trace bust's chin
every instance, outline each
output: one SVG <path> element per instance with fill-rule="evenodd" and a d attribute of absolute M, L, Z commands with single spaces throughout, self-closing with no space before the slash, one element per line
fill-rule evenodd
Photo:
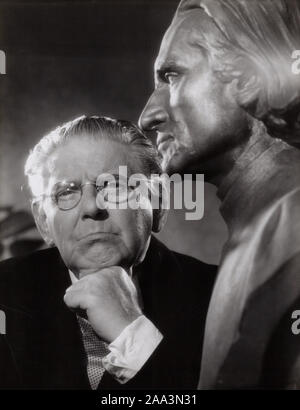
<path fill-rule="evenodd" d="M 187 150 L 180 150 L 172 152 L 167 152 L 162 155 L 163 159 L 162 162 L 162 167 L 163 171 L 169 175 L 176 173 L 183 175 L 189 173 L 191 174 L 202 173 L 200 163 L 199 165 L 199 160 L 197 160 L 196 156 L 191 155 Z"/>

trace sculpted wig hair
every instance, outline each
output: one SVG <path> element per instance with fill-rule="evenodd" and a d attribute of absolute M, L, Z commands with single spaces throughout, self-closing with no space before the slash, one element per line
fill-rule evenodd
<path fill-rule="evenodd" d="M 201 13 L 199 13 L 199 37 L 196 42 L 206 54 L 216 75 L 224 82 L 230 82 L 235 80 L 235 93 L 237 101 L 250 115 L 264 122 L 270 135 L 283 139 L 290 143 L 300 146 L 300 75 L 293 74 L 292 67 L 293 62 L 292 53 L 296 50 L 300 50 L 300 0 L 182 0 L 177 10 L 174 20 L 183 17 L 188 14 L 203 11 L 210 18 L 218 32 L 217 36 L 201 31 Z"/>
<path fill-rule="evenodd" d="M 25 174 L 28 178 L 28 184 L 31 189 L 33 196 L 37 196 L 42 193 L 34 191 L 41 190 L 44 170 L 49 157 L 58 147 L 62 146 L 72 140 L 72 138 L 89 138 L 95 140 L 112 140 L 127 145 L 131 152 L 133 151 L 139 163 L 139 170 L 146 175 L 155 174 L 161 174 L 161 169 L 157 152 L 155 148 L 150 141 L 142 132 L 139 128 L 129 121 L 118 120 L 105 117 L 94 116 L 88 117 L 84 115 L 58 127 L 42 138 L 36 145 L 31 152 L 25 164 Z"/>

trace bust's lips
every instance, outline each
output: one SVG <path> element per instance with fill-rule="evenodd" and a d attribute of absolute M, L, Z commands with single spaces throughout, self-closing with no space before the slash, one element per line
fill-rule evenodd
<path fill-rule="evenodd" d="M 162 151 L 166 149 L 170 143 L 170 142 L 174 140 L 174 137 L 170 134 L 158 134 L 157 140 L 156 144 L 159 151 Z"/>

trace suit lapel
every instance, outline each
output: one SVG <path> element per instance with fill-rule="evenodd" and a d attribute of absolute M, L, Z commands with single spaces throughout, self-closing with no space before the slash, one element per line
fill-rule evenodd
<path fill-rule="evenodd" d="M 86 357 L 80 330 L 76 316 L 65 304 L 63 298 L 65 291 L 71 284 L 69 272 L 59 256 L 58 265 L 59 271 L 52 301 L 49 305 L 54 307 L 51 311 L 48 309 L 43 318 L 43 323 L 48 323 L 45 329 L 44 344 L 49 354 L 43 353 L 45 359 L 48 363 L 49 367 L 49 376 L 52 377 L 52 382 L 59 388 L 81 388 L 86 389 L 90 388 L 86 368 Z"/>
<path fill-rule="evenodd" d="M 78 323 L 75 314 L 70 311 L 64 303 L 63 298 L 66 288 L 71 284 L 68 272 L 57 251 L 51 249 L 47 255 L 48 259 L 39 270 L 44 270 L 36 277 L 43 283 L 37 284 L 32 283 L 32 287 L 40 290 L 39 294 L 34 296 L 32 304 L 22 307 L 17 311 L 12 313 L 10 323 L 16 325 L 12 327 L 10 342 L 15 353 L 16 363 L 23 382 L 22 387 L 35 388 L 52 388 L 56 389 L 81 388 L 89 388 L 89 383 L 87 378 L 85 353 Z"/>
<path fill-rule="evenodd" d="M 39 276 L 42 283 L 32 284 L 32 288 L 42 289 L 41 293 L 34 296 L 34 305 L 26 308 L 22 320 L 15 323 L 23 323 L 13 341 L 17 360 L 20 365 L 19 371 L 28 385 L 23 387 L 60 388 L 90 388 L 86 368 L 86 357 L 79 327 L 76 317 L 65 305 L 63 298 L 66 288 L 71 284 L 68 272 L 57 251 L 53 250 L 48 255 L 48 263 L 44 262 L 42 267 L 43 271 Z M 106 371 L 98 388 L 103 389 L 155 388 L 164 385 L 168 377 L 165 370 L 172 373 L 174 369 L 170 365 L 174 360 L 174 353 L 170 347 L 176 331 L 176 319 L 180 313 L 175 310 L 176 304 L 174 300 L 177 296 L 170 293 L 169 289 L 175 289 L 170 282 L 170 275 L 165 275 L 167 270 L 172 271 L 172 278 L 178 268 L 169 251 L 153 237 L 145 259 L 133 272 L 137 275 L 144 306 L 144 313 L 162 332 L 168 343 L 163 342 L 138 375 L 123 386 L 118 383 Z"/>

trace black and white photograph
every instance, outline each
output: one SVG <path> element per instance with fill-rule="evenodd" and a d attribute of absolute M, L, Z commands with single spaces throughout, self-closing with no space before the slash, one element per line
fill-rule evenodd
<path fill-rule="evenodd" d="M 300 0 L 0 0 L 0 390 L 87 390 L 102 394 L 100 404 L 134 406 L 149 404 L 198 405 L 203 390 L 300 390 Z M 151 392 L 141 400 L 133 392 Z"/>

